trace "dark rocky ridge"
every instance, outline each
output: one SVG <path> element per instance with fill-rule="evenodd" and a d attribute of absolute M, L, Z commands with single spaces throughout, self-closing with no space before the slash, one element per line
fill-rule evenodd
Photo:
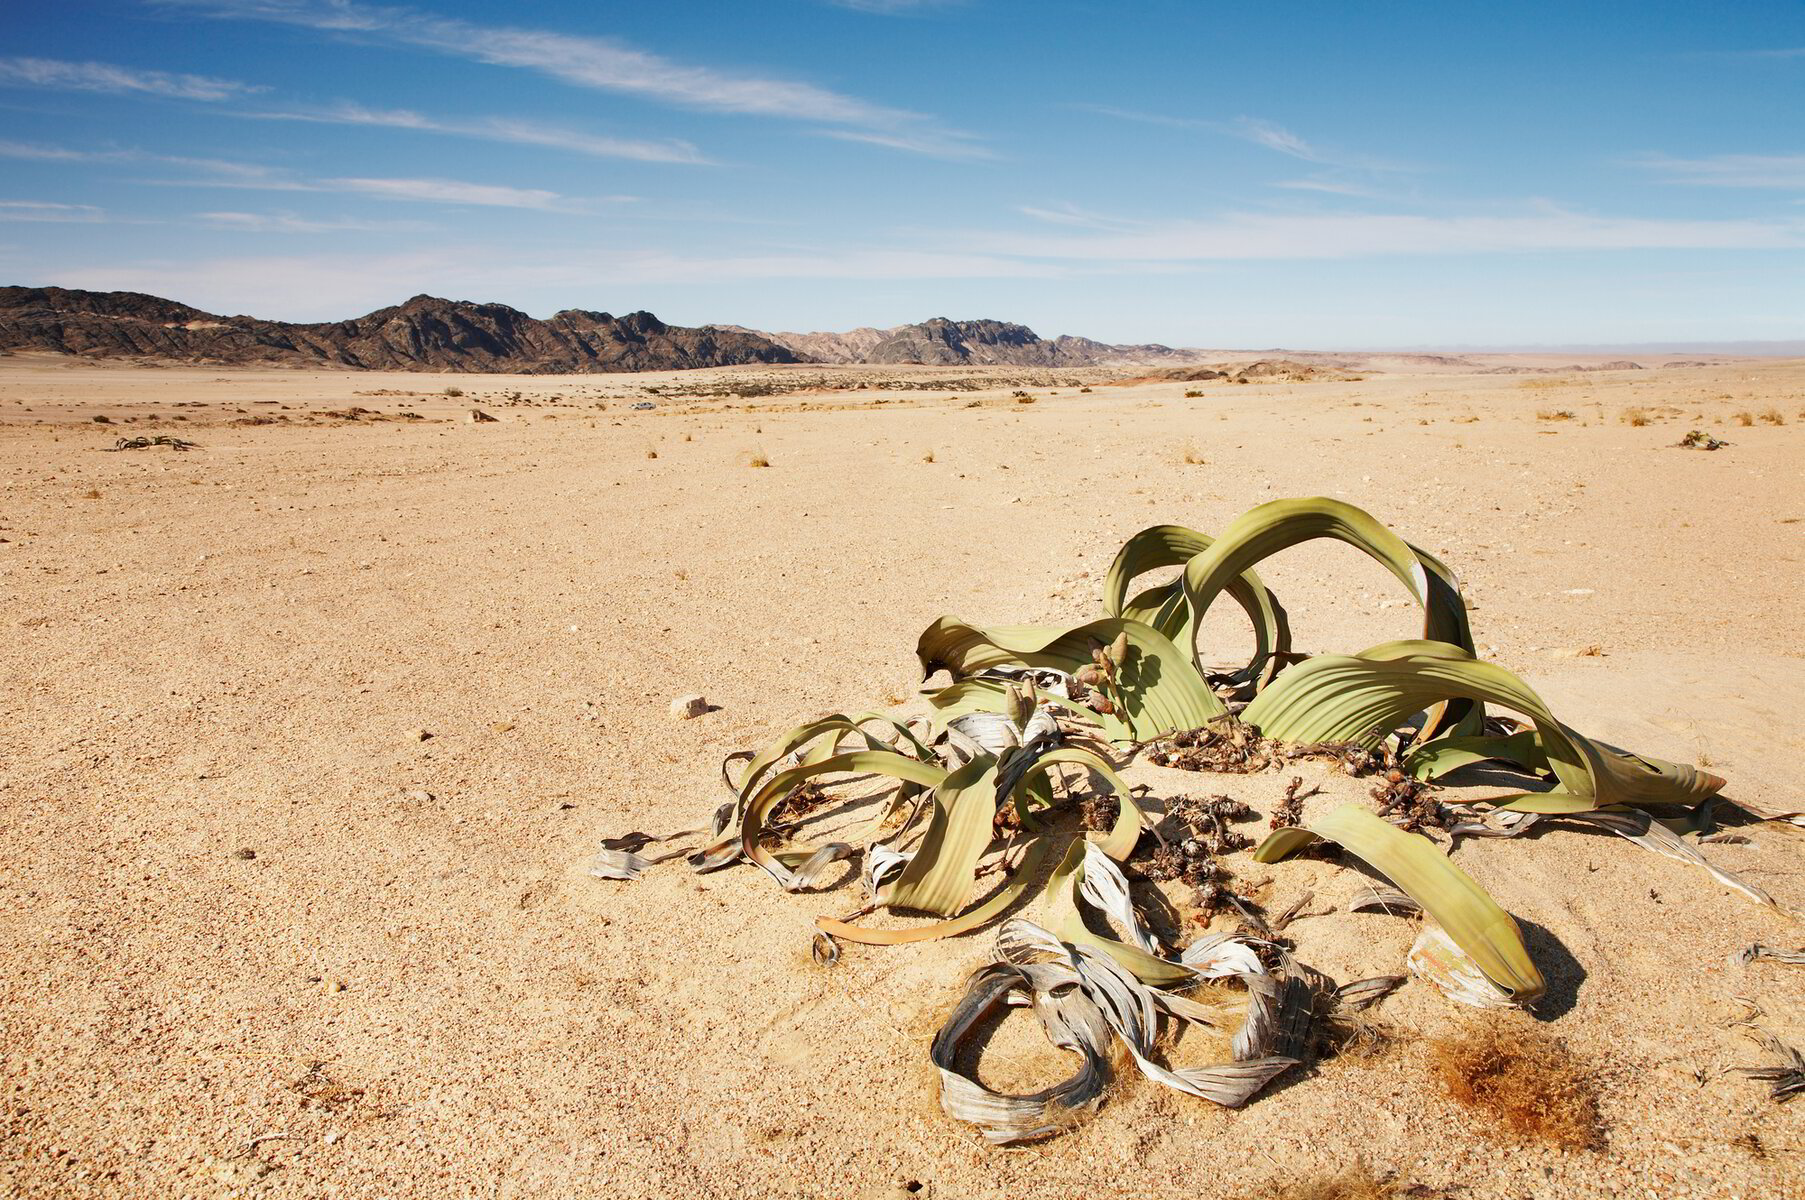
<path fill-rule="evenodd" d="M 959 321 L 936 318 L 885 330 L 862 328 L 843 333 L 769 333 L 747 330 L 793 350 L 808 359 L 834 363 L 865 363 L 898 365 L 1072 367 L 1119 365 L 1149 365 L 1197 361 L 1204 352 L 1157 345 L 1113 345 L 1082 337 L 1065 336 L 1045 340 L 1024 325 L 986 319 Z"/>
<path fill-rule="evenodd" d="M 93 292 L 55 288 L 0 287 L 0 351 L 39 350 L 94 357 L 132 356 L 189 362 L 459 372 L 570 373 L 647 371 L 803 361 L 796 353 L 757 334 L 720 329 L 670 326 L 645 311 L 618 317 L 603 313 L 569 309 L 543 321 L 501 304 L 478 304 L 424 296 L 347 321 L 312 324 L 276 322 L 245 316 L 222 317 L 157 297 L 131 292 Z"/>

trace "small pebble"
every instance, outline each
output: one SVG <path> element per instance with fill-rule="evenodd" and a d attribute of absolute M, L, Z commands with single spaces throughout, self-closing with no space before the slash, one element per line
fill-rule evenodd
<path fill-rule="evenodd" d="M 670 716 L 675 719 L 691 719 L 705 714 L 709 707 L 705 698 L 698 694 L 688 694 L 673 699 L 670 704 Z"/>
<path fill-rule="evenodd" d="M 409 736 L 411 740 L 422 742 L 430 739 L 434 736 L 430 731 L 423 729 L 416 729 L 410 732 Z"/>

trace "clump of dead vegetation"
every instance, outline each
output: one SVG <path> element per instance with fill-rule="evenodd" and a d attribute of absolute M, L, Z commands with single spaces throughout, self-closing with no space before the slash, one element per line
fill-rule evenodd
<path fill-rule="evenodd" d="M 1475 1023 L 1430 1044 L 1434 1073 L 1452 1099 L 1485 1115 L 1485 1127 L 1502 1128 L 1522 1138 L 1545 1141 L 1574 1150 L 1599 1149 L 1604 1141 L 1595 1082 L 1561 1040 L 1523 1021 L 1498 1019 Z"/>
<path fill-rule="evenodd" d="M 1157 765 L 1192 771 L 1233 774 L 1255 774 L 1280 769 L 1298 760 L 1327 760 L 1349 775 L 1360 776 L 1396 769 L 1399 761 L 1394 747 L 1382 744 L 1370 747 L 1348 742 L 1288 743 L 1262 736 L 1258 729 L 1226 716 L 1203 727 L 1179 731 L 1150 743 L 1146 751 L 1147 760 Z"/>

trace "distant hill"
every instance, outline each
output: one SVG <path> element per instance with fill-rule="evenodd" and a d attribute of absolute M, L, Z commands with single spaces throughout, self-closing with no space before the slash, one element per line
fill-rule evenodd
<path fill-rule="evenodd" d="M 843 333 L 801 333 L 756 331 L 737 326 L 714 327 L 752 334 L 785 346 L 811 361 L 830 363 L 856 363 L 944 365 L 999 365 L 1052 367 L 1113 366 L 1148 366 L 1199 361 L 1206 352 L 1155 345 L 1112 345 L 1082 337 L 1064 336 L 1046 340 L 1024 325 L 986 319 L 959 321 L 937 318 L 887 329 L 864 327 Z"/>
<path fill-rule="evenodd" d="M 131 292 L 94 292 L 53 288 L 0 287 L 0 351 L 41 350 L 95 357 L 131 356 L 200 363 L 337 366 L 368 369 L 526 373 L 628 372 L 803 361 L 797 353 L 756 334 L 709 327 L 668 326 L 646 311 L 615 317 L 607 313 L 567 310 L 542 321 L 502 304 L 479 304 L 424 296 L 347 321 L 313 324 L 274 322 L 246 316 L 220 316 L 157 297 Z"/>

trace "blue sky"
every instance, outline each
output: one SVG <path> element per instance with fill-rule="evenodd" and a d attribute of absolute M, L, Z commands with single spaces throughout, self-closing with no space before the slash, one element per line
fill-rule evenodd
<path fill-rule="evenodd" d="M 0 47 L 0 282 L 151 291 L 216 311 L 303 320 L 349 317 L 421 292 L 511 304 L 541 317 L 568 306 L 792 331 L 889 325 L 938 315 L 1019 320 L 1043 332 L 1189 345 L 1347 347 L 1790 339 L 1805 335 L 1805 4 L 1787 3 L 1108 3 L 1103 0 L 770 0 L 734 3 L 428 2 L 414 8 L 349 0 L 62 0 L 8 6 Z"/>

